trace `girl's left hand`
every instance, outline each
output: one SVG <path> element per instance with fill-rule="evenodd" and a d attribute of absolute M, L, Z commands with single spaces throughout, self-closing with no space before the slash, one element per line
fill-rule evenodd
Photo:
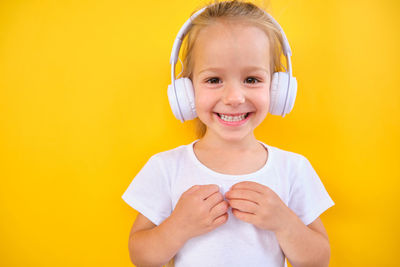
<path fill-rule="evenodd" d="M 276 232 L 286 228 L 288 224 L 293 218 L 294 212 L 287 207 L 286 205 L 274 191 L 268 187 L 255 182 L 247 181 L 240 182 L 232 186 L 230 190 L 224 195 L 232 208 L 232 212 L 234 216 L 243 221 L 253 224 L 259 228 Z"/>

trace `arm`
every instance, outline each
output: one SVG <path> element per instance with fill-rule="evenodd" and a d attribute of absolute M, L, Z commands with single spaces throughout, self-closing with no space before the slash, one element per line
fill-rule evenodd
<path fill-rule="evenodd" d="M 269 230 L 274 232 L 283 251 L 291 264 L 295 267 L 324 267 L 329 265 L 330 251 L 329 241 L 326 232 L 320 219 L 318 218 L 307 227 L 302 221 L 279 197 L 274 191 L 267 187 L 254 182 L 246 181 L 235 184 L 226 194 L 226 196 L 232 209 L 232 213 L 239 219 L 252 224 L 261 229 Z"/>
<path fill-rule="evenodd" d="M 139 213 L 132 228 L 129 240 L 129 252 L 132 263 L 139 267 L 140 266 L 162 266 L 172 259 L 182 246 L 184 245 L 185 241 L 179 234 L 171 222 L 170 218 L 168 218 L 158 226 L 154 224 L 144 216 Z"/>
<path fill-rule="evenodd" d="M 171 215 L 158 226 L 151 222 L 144 216 L 139 214 L 133 226 L 129 240 L 129 251 L 132 263 L 138 266 L 161 266 L 171 260 L 184 244 L 188 240 L 193 237 L 204 234 L 218 227 L 226 222 L 228 217 L 227 211 L 229 206 L 224 200 L 222 195 L 219 191 L 219 187 L 215 185 L 195 185 L 183 193 Z"/>
<path fill-rule="evenodd" d="M 330 254 L 330 249 L 329 240 L 327 234 L 320 218 L 317 218 L 314 222 L 307 226 L 293 213 L 292 218 L 288 220 L 288 224 L 284 229 L 275 232 L 278 241 L 285 255 L 294 267 L 308 267 L 317 266 L 315 267 L 329 266 Z"/>

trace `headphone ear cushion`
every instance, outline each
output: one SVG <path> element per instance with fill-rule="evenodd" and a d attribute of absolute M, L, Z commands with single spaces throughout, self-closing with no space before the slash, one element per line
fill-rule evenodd
<path fill-rule="evenodd" d="M 271 86 L 270 91 L 271 100 L 269 106 L 269 112 L 273 115 L 283 115 L 283 108 L 285 104 L 286 93 L 287 83 L 287 78 L 285 75 L 287 73 L 281 72 L 275 72 L 272 76 Z M 286 88 L 284 88 L 284 84 L 285 76 L 286 78 Z"/>
<path fill-rule="evenodd" d="M 269 112 L 273 115 L 279 115 L 283 117 L 287 113 L 283 112 L 285 111 L 286 98 L 288 90 L 289 76 L 289 74 L 284 72 L 274 72 L 273 75 L 270 88 L 270 103 Z"/>
<path fill-rule="evenodd" d="M 175 89 L 173 85 L 168 85 L 168 97 L 172 111 L 176 118 L 177 118 L 183 122 L 186 120 L 190 120 L 196 118 L 197 114 L 195 109 L 194 92 L 193 86 L 191 80 L 185 77 L 174 81 Z"/>

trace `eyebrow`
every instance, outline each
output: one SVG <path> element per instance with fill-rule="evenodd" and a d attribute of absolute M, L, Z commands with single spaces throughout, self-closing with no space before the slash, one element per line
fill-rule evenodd
<path fill-rule="evenodd" d="M 262 71 L 268 74 L 270 72 L 266 69 L 261 67 L 255 66 L 250 66 L 243 68 L 244 70 L 249 71 Z M 207 71 L 219 71 L 223 70 L 223 68 L 213 67 L 209 68 L 206 68 L 202 70 L 199 72 L 197 73 L 200 74 Z"/>

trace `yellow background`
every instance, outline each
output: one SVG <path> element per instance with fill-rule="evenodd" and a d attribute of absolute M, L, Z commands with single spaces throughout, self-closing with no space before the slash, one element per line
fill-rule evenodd
<path fill-rule="evenodd" d="M 0 266 L 131 266 L 127 248 L 129 231 L 137 213 L 120 198 L 132 179 L 151 155 L 192 141 L 195 137 L 192 122 L 182 124 L 172 116 L 167 97 L 167 87 L 170 82 L 170 53 L 175 36 L 192 11 L 206 2 L 193 0 L 157 1 L 21 1 L 0 1 Z M 332 255 L 330 266 L 398 266 L 397 257 L 399 249 L 399 204 L 400 93 L 399 89 L 400 5 L 398 1 L 290 0 L 265 2 L 270 12 L 284 28 L 293 50 L 293 72 L 299 84 L 294 110 L 284 118 L 270 115 L 256 131 L 257 137 L 268 144 L 304 155 L 310 160 L 336 205 L 321 216 L 330 238 Z"/>

